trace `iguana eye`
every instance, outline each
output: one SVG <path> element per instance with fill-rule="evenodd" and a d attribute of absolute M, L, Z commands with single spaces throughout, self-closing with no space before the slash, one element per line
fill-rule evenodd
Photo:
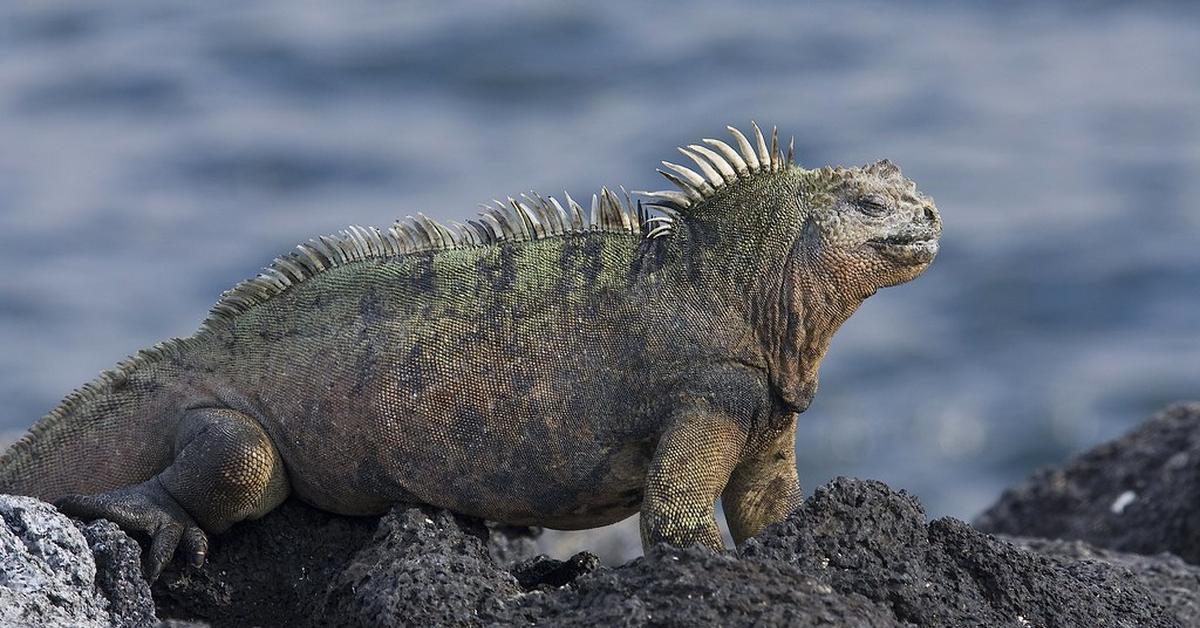
<path fill-rule="evenodd" d="M 855 203 L 856 207 L 863 213 L 869 216 L 878 217 L 885 215 L 890 209 L 887 202 L 883 197 L 876 195 L 870 195 L 859 198 Z"/>

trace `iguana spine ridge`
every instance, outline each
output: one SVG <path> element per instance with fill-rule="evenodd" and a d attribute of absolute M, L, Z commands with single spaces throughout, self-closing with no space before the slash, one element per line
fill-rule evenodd
<path fill-rule="evenodd" d="M 239 283 L 219 297 L 196 336 L 202 336 L 212 332 L 251 308 L 279 295 L 294 285 L 334 268 L 369 259 L 394 257 L 423 252 L 433 252 L 511 242 L 522 242 L 590 231 L 620 232 L 646 235 L 648 214 L 642 205 L 621 200 L 617 194 L 605 187 L 593 196 L 590 221 L 584 221 L 582 207 L 567 195 L 570 217 L 559 201 L 533 193 L 482 206 L 479 219 L 445 226 L 419 213 L 396 222 L 386 229 L 353 225 L 337 234 L 318 237 L 296 246 L 296 250 L 278 257 L 257 276 Z"/>
<path fill-rule="evenodd" d="M 777 127 L 773 127 L 771 145 L 768 149 L 765 137 L 758 125 L 752 121 L 756 149 L 741 131 L 731 126 L 727 127 L 738 145 L 737 149 L 720 140 L 708 138 L 701 140 L 713 149 L 696 144 L 678 148 L 681 153 L 694 161 L 701 172 L 667 161 L 661 162 L 667 170 L 657 170 L 661 175 L 676 186 L 678 190 L 634 192 L 650 199 L 648 205 L 668 212 L 668 217 L 654 231 L 656 236 L 670 233 L 673 218 L 670 214 L 686 212 L 713 198 L 727 186 L 746 176 L 764 172 L 776 172 L 794 164 L 794 137 L 790 140 L 786 156 L 780 147 Z"/>

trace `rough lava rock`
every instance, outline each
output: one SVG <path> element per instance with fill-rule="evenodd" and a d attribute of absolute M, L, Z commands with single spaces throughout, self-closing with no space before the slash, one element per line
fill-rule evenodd
<path fill-rule="evenodd" d="M 108 521 L 78 526 L 44 502 L 26 497 L 0 495 L 0 626 L 143 626 L 154 623 L 154 608 L 148 587 L 142 579 L 139 564 L 140 550 L 137 544 Z"/>
<path fill-rule="evenodd" d="M 959 626 L 964 625 L 1111 626 L 1186 626 L 1200 618 L 1200 570 L 1171 556 L 1130 556 L 1063 542 L 993 538 L 951 518 L 927 522 L 917 499 L 877 482 L 839 479 L 819 490 L 785 521 L 744 544 L 741 557 L 691 548 L 654 547 L 645 557 L 608 569 L 586 553 L 564 561 L 531 556 L 533 544 L 528 531 L 490 528 L 481 522 L 431 508 L 396 508 L 382 518 L 345 518 L 289 503 L 261 520 L 240 525 L 214 541 L 210 563 L 201 569 L 172 567 L 153 588 L 159 616 L 172 621 L 200 621 L 214 626 L 617 625 Z M 133 578 L 138 569 L 137 544 L 107 522 L 77 528 L 50 507 L 26 498 L 4 498 L 4 557 L 0 571 L 6 625 L 146 625 L 153 622 L 144 584 Z"/>
<path fill-rule="evenodd" d="M 378 522 L 377 518 L 342 517 L 314 509 L 290 499 L 261 520 L 238 524 L 229 533 L 211 537 L 207 563 L 198 570 L 175 560 L 155 583 L 153 593 L 160 617 L 206 621 L 218 625 L 302 625 L 315 611 L 328 586 L 344 569 L 356 552 L 369 543 Z"/>
<path fill-rule="evenodd" d="M 1015 545 L 1045 555 L 1062 557 L 1075 561 L 1102 561 L 1127 570 L 1143 582 L 1147 582 L 1163 601 L 1186 626 L 1200 626 L 1200 567 L 1189 564 L 1176 556 L 1169 554 L 1151 556 L 1123 553 L 1091 546 L 1085 542 L 1011 537 L 1002 537 Z"/>
<path fill-rule="evenodd" d="M 76 521 L 75 525 L 81 530 L 91 549 L 96 568 L 95 586 L 108 604 L 109 623 L 118 626 L 146 626 L 155 624 L 155 605 L 151 595 L 151 590 L 143 575 L 141 567 L 142 547 L 112 522 L 102 520 L 85 524 Z"/>
<path fill-rule="evenodd" d="M 381 520 L 370 545 L 357 553 L 343 571 L 334 579 L 314 621 L 316 625 L 397 626 L 472 625 L 488 606 L 516 597 L 521 590 L 515 577 L 490 555 L 487 546 L 489 534 L 482 522 L 457 516 L 445 510 L 413 507 L 393 510 Z"/>
<path fill-rule="evenodd" d="M 1039 625 L 1046 626 L 1183 626 L 1194 613 L 1195 600 L 1162 587 L 1164 581 L 1181 585 L 1200 573 L 1170 557 L 1144 557 L 1144 564 L 1110 562 L 1102 555 L 1075 556 L 1039 552 L 979 533 L 962 522 L 947 518 L 928 523 L 917 499 L 877 482 L 840 479 L 820 489 L 787 520 L 744 545 L 741 556 L 659 546 L 644 557 L 617 568 L 600 567 L 585 555 L 561 562 L 542 557 L 512 563 L 499 559 L 496 549 L 512 543 L 479 522 L 430 508 L 397 508 L 380 520 L 346 520 L 291 504 L 281 514 L 238 527 L 213 552 L 214 563 L 196 572 L 172 573 L 172 605 L 159 606 L 164 616 L 207 620 L 215 624 L 394 626 L 423 625 L 708 625 L 883 626 Z M 300 562 L 309 566 L 310 585 L 302 594 L 279 596 L 280 587 L 293 587 Z M 316 561 L 305 557 L 321 544 L 328 548 Z M 348 521 L 370 524 L 362 528 L 335 530 Z M 274 589 L 265 581 L 273 569 L 279 575 Z M 178 600 L 191 599 L 184 613 Z M 223 596 L 211 594 L 218 583 Z"/>
<path fill-rule="evenodd" d="M 839 592 L 794 565 L 785 562 L 740 560 L 729 553 L 716 554 L 700 548 L 675 548 L 659 544 L 645 556 L 616 568 L 601 568 L 561 588 L 535 591 L 510 601 L 505 608 L 491 608 L 482 625 L 617 626 L 835 626 L 880 627 L 903 626 L 886 607 L 858 594 Z"/>
<path fill-rule="evenodd" d="M 198 569 L 173 564 L 151 590 L 161 625 L 263 626 L 738 625 L 842 626 L 1200 626 L 1200 568 L 1170 554 L 1142 555 L 1097 548 L 1084 542 L 1023 538 L 1090 530 L 1096 541 L 1147 552 L 1194 550 L 1195 546 L 1173 535 L 1195 530 L 1188 509 L 1196 504 L 1200 405 L 1173 407 L 1128 436 L 1082 456 L 1062 471 L 1041 473 L 1027 485 L 1009 493 L 981 522 L 1021 537 L 991 536 L 949 517 L 928 522 L 916 498 L 877 482 L 840 479 L 819 488 L 792 516 L 745 543 L 739 555 L 657 546 L 645 556 L 615 568 L 601 566 L 594 556 L 584 552 L 564 561 L 535 555 L 531 529 L 496 527 L 429 507 L 397 507 L 381 518 L 343 518 L 290 501 L 260 521 L 246 522 L 213 539 L 208 564 Z M 48 505 L 26 498 L 0 496 L 0 625 L 144 626 L 156 622 L 148 588 L 140 578 L 139 546 L 110 523 L 73 524 Z M 1103 519 L 1088 527 L 1087 517 Z M 1126 502 L 1115 512 L 1113 500 Z"/>
<path fill-rule="evenodd" d="M 1171 406 L 1126 435 L 1084 453 L 1062 467 L 1039 470 L 1020 486 L 1009 490 L 974 522 L 983 531 L 1033 537 L 1082 540 L 1104 548 L 1141 554 L 1172 553 L 1193 564 L 1200 564 L 1200 403 L 1184 403 Z"/>
<path fill-rule="evenodd" d="M 1063 626 L 1173 626 L 1182 624 L 1151 584 L 1130 572 L 1100 561 L 1081 561 L 1029 552 L 1006 541 L 985 535 L 956 519 L 944 518 L 928 523 L 916 498 L 877 482 L 839 479 L 822 488 L 788 519 L 747 542 L 742 552 L 744 559 L 791 563 L 840 594 L 858 594 L 887 608 L 896 621 L 924 626 L 1009 625 Z"/>
<path fill-rule="evenodd" d="M 206 621 L 215 626 L 412 625 L 405 617 L 426 617 L 429 625 L 465 622 L 488 595 L 499 598 L 520 591 L 506 567 L 533 555 L 533 532 L 526 528 L 484 526 L 482 522 L 433 508 L 398 507 L 383 517 L 346 517 L 322 512 L 291 499 L 259 521 L 241 523 L 225 534 L 212 537 L 208 561 L 200 570 L 174 562 L 152 588 L 160 617 Z"/>

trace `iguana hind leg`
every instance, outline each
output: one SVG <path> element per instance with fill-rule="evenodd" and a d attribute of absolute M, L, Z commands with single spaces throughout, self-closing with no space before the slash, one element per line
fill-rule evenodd
<path fill-rule="evenodd" d="M 189 411 L 179 425 L 173 463 L 145 483 L 93 496 L 66 496 L 55 503 L 66 514 L 88 519 L 103 518 L 111 520 L 127 530 L 144 533 L 152 539 L 151 549 L 145 558 L 144 572 L 150 580 L 155 579 L 180 545 L 193 564 L 202 564 L 207 550 L 206 534 L 223 532 L 236 522 L 261 517 L 283 501 L 289 492 L 289 484 L 281 459 L 268 437 L 256 421 L 245 415 L 228 409 L 210 408 Z"/>

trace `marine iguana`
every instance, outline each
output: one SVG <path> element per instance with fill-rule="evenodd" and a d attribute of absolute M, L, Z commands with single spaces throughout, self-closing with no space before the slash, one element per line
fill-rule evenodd
<path fill-rule="evenodd" d="M 291 494 L 320 509 L 351 515 L 379 514 L 395 503 L 423 503 L 510 524 L 579 529 L 604 525 L 640 512 L 642 542 L 723 548 L 713 510 L 719 496 L 738 544 L 789 513 L 802 500 L 794 458 L 794 422 L 816 393 L 818 367 L 836 329 L 877 289 L 910 281 L 936 256 L 942 223 L 933 203 L 888 160 L 861 167 L 804 169 L 754 125 L 751 139 L 729 126 L 736 147 L 713 138 L 681 149 L 697 170 L 665 161 L 662 173 L 678 189 L 647 193 L 636 205 L 605 188 L 592 198 L 590 218 L 578 203 L 531 194 L 484 208 L 478 219 L 447 227 L 418 214 L 385 229 L 355 227 L 309 241 L 222 295 L 196 334 L 143 349 L 67 397 L 0 458 L 0 491 L 52 499 L 66 514 L 107 519 L 151 539 L 144 566 L 152 580 L 179 549 L 196 565 L 204 562 L 209 535 L 265 514 Z"/>

